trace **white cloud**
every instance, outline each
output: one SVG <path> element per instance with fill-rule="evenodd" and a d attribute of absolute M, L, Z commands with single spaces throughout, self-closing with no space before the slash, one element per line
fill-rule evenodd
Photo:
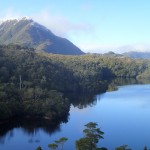
<path fill-rule="evenodd" d="M 129 51 L 150 51 L 150 44 L 142 43 L 127 45 L 123 44 L 125 45 L 102 45 L 99 41 L 99 35 L 96 34 L 94 27 L 90 24 L 81 22 L 75 23 L 71 21 L 67 18 L 64 16 L 60 14 L 52 14 L 49 10 L 46 10 L 42 11 L 37 14 L 32 14 L 31 16 L 27 16 L 33 18 L 33 20 L 34 20 L 45 26 L 57 35 L 59 36 L 68 38 L 70 40 L 79 47 L 85 52 L 98 53 L 104 53 L 109 51 L 113 51 L 117 53 L 121 53 Z M 24 17 L 24 15 L 23 15 L 12 8 L 8 8 L 4 13 L 3 11 L 0 15 L 0 20 L 5 20 L 9 19 L 20 18 Z M 85 8 L 90 9 L 90 5 L 86 5 L 88 6 L 84 6 Z"/>
<path fill-rule="evenodd" d="M 91 53 L 105 53 L 111 51 L 117 52 L 118 48 L 118 46 L 114 45 L 104 45 L 96 43 L 87 43 L 80 46 L 80 47 L 84 52 Z"/>
<path fill-rule="evenodd" d="M 131 51 L 135 51 L 144 52 L 150 51 L 150 44 L 148 43 L 136 43 L 138 44 L 126 45 L 119 48 L 122 49 L 123 52 Z"/>
<path fill-rule="evenodd" d="M 45 26 L 57 35 L 63 37 L 71 37 L 71 34 L 84 34 L 88 32 L 91 32 L 93 28 L 90 24 L 82 23 L 74 23 L 69 20 L 69 19 L 64 16 L 60 14 L 52 14 L 49 10 L 46 10 L 42 11 L 37 14 L 31 14 L 33 15 L 27 17 L 30 17 L 37 22 Z M 3 21 L 10 19 L 13 19 L 25 17 L 25 16 L 18 12 L 12 8 L 9 8 L 4 12 L 0 14 L 0 20 Z"/>
<path fill-rule="evenodd" d="M 148 43 L 140 43 L 128 45 L 122 45 L 124 46 L 118 45 L 103 45 L 96 43 L 87 43 L 85 44 L 84 42 L 84 44 L 79 47 L 83 50 L 83 51 L 89 53 L 87 52 L 92 53 L 105 53 L 111 51 L 112 51 L 116 53 L 121 53 L 119 54 L 126 52 L 132 51 L 145 52 L 150 52 L 150 44 Z"/>
<path fill-rule="evenodd" d="M 87 32 L 91 30 L 92 30 L 92 26 L 88 24 L 82 23 L 75 23 L 71 22 L 71 21 L 60 14 L 53 14 L 53 15 L 48 11 L 44 11 L 40 13 L 32 16 L 33 19 L 43 25 L 47 27 L 48 28 L 57 35 L 60 36 L 65 37 L 69 37 L 69 34 L 73 34 L 72 33 L 76 34 L 76 32 L 80 33 L 81 32 Z"/>
<path fill-rule="evenodd" d="M 58 36 L 60 36 L 68 39 L 72 42 L 79 47 L 79 41 L 83 41 L 81 39 L 87 38 L 89 42 L 89 40 L 93 39 L 94 32 L 95 32 L 94 28 L 91 24 L 80 22 L 74 23 L 64 16 L 60 14 L 53 14 L 48 10 L 44 9 L 46 10 L 40 12 L 37 14 L 33 14 L 30 16 L 26 16 L 31 18 L 37 22 L 45 26 Z M 14 8 L 9 8 L 4 12 L 0 14 L 0 24 L 2 20 L 3 21 L 10 19 L 19 19 L 25 16 L 18 12 L 13 9 Z"/>
<path fill-rule="evenodd" d="M 4 12 L 0 14 L 0 20 L 3 21 L 10 19 L 14 19 L 19 18 L 22 16 L 12 8 L 7 9 L 5 12 Z"/>

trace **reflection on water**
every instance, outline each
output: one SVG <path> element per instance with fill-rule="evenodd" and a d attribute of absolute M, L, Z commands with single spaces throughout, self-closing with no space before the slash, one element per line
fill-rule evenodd
<path fill-rule="evenodd" d="M 69 137 L 70 144 L 68 141 L 67 149 L 75 150 L 75 145 L 72 149 L 73 142 L 80 137 L 84 125 L 89 121 L 96 121 L 101 126 L 103 130 L 106 134 L 103 144 L 107 147 L 108 145 L 107 141 L 109 141 L 113 146 L 112 141 L 116 144 L 113 140 L 116 132 L 116 136 L 120 136 L 123 138 L 117 141 L 117 142 L 122 144 L 129 144 L 132 142 L 122 143 L 122 140 L 126 142 L 126 138 L 118 134 L 125 133 L 119 127 L 122 123 L 126 124 L 125 120 L 130 120 L 130 126 L 126 125 L 125 131 L 127 126 L 130 130 L 131 125 L 135 131 L 133 120 L 137 123 L 136 118 L 138 121 L 136 114 L 132 112 L 135 104 L 137 105 L 141 102 L 135 100 L 135 102 L 130 100 L 135 94 L 132 95 L 127 93 L 120 93 L 122 94 L 119 98 L 119 93 L 116 97 L 115 92 L 105 92 L 108 91 L 114 91 L 118 89 L 118 86 L 124 85 L 137 84 L 141 84 L 150 83 L 148 80 L 124 79 L 116 79 L 111 81 L 108 81 L 106 87 L 108 87 L 104 93 L 94 96 L 98 93 L 67 93 L 66 95 L 72 103 L 72 108 L 70 113 L 70 117 L 66 116 L 65 118 L 61 118 L 61 120 L 53 121 L 42 119 L 16 119 L 0 125 L 0 149 L 6 150 L 10 150 L 13 146 L 15 150 L 22 148 L 22 150 L 30 149 L 34 150 L 36 146 L 41 145 L 44 150 L 48 149 L 46 145 L 55 140 L 58 139 L 62 136 Z M 132 92 L 136 92 L 140 93 L 140 89 L 136 88 L 132 88 Z M 145 107 L 149 105 L 149 100 L 147 100 L 147 104 L 143 103 L 142 107 Z M 148 87 L 147 92 L 145 87 L 144 91 L 144 95 L 150 91 Z M 136 116 L 135 117 L 131 116 L 131 121 L 126 114 L 130 115 L 129 114 Z M 118 111 L 122 114 L 123 118 L 119 116 Z M 128 136 L 132 136 L 126 130 Z M 122 97 L 125 97 L 124 102 Z M 128 90 L 123 92 L 130 92 Z M 124 109 L 129 107 L 131 109 Z M 140 115 L 138 111 L 136 113 Z M 119 129 L 119 132 L 115 131 Z M 65 122 L 66 124 L 61 125 Z M 118 144 L 114 146 L 119 146 Z M 129 138 L 131 141 L 133 140 Z M 133 138 L 135 137 L 132 135 Z M 118 129 L 115 128 L 118 127 Z"/>
<path fill-rule="evenodd" d="M 46 133 L 50 135 L 55 133 L 56 132 L 60 131 L 60 125 L 63 121 L 64 123 L 68 122 L 68 116 L 63 118 L 61 119 L 63 120 L 58 120 L 52 121 L 44 119 L 32 118 L 32 119 L 30 118 L 14 119 L 6 123 L 0 124 L 0 143 L 3 144 L 4 144 L 7 135 L 8 140 L 14 137 L 14 133 L 13 129 L 20 128 L 25 135 L 30 136 L 36 135 L 39 131 L 40 130 L 41 130 Z M 31 143 L 33 142 L 31 138 L 29 141 L 29 143 Z M 38 139 L 34 142 L 38 143 L 39 141 Z"/>
<path fill-rule="evenodd" d="M 71 99 L 71 103 L 74 107 L 78 107 L 79 109 L 83 109 L 89 106 L 92 106 L 96 104 L 95 94 L 93 93 L 70 93 L 66 95 L 70 98 L 68 99 Z"/>
<path fill-rule="evenodd" d="M 150 80 L 148 79 L 141 79 L 127 78 L 116 78 L 114 79 L 110 82 L 109 82 L 107 91 L 114 91 L 118 90 L 118 86 L 128 85 L 139 84 L 149 84 L 150 82 Z"/>
<path fill-rule="evenodd" d="M 118 86 L 126 85 L 141 84 L 146 84 L 150 83 L 150 80 L 146 79 L 143 80 L 131 78 L 115 78 L 115 79 L 107 81 L 106 82 L 107 85 L 104 86 L 108 88 L 106 89 L 104 89 L 103 92 L 101 91 L 97 91 L 94 93 L 95 92 L 81 93 L 67 93 L 67 95 L 71 101 L 71 102 L 74 107 L 78 107 L 79 109 L 83 109 L 89 106 L 91 107 L 97 104 L 97 97 L 94 96 L 101 93 L 103 93 L 110 91 L 114 91 L 118 90 Z M 100 97 L 99 95 L 99 99 L 100 101 Z"/>

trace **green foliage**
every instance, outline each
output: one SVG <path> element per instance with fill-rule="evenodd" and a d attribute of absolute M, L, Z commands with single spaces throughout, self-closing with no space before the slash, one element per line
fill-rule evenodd
<path fill-rule="evenodd" d="M 130 150 L 132 149 L 128 148 L 127 149 L 128 145 L 125 145 L 115 148 L 115 150 Z"/>
<path fill-rule="evenodd" d="M 41 150 L 43 149 L 39 146 L 35 149 L 37 150 Z"/>
<path fill-rule="evenodd" d="M 90 140 L 87 138 L 80 138 L 80 139 L 76 141 L 76 150 L 90 150 L 91 148 L 90 149 L 91 144 Z"/>
<path fill-rule="evenodd" d="M 56 150 L 58 147 L 58 145 L 54 143 L 50 144 L 47 146 L 52 150 Z"/>
<path fill-rule="evenodd" d="M 61 138 L 60 139 L 55 141 L 55 143 L 49 144 L 48 147 L 53 150 L 56 150 L 60 144 L 61 147 L 61 150 L 63 150 L 64 146 L 64 143 L 69 139 L 65 137 L 63 137 Z"/>
<path fill-rule="evenodd" d="M 61 145 L 61 149 L 63 150 L 64 144 L 68 139 L 69 138 L 64 137 L 60 138 L 60 139 L 55 141 L 55 143 L 58 143 L 56 144 Z"/>
<path fill-rule="evenodd" d="M 97 123 L 91 122 L 90 122 L 84 126 L 86 126 L 86 130 L 85 128 L 83 131 L 85 135 L 84 137 L 76 141 L 76 149 L 79 150 L 95 150 L 97 148 L 97 144 L 99 140 L 100 139 L 104 137 L 102 135 L 105 133 L 101 131 L 100 128 L 97 128 Z"/>
<path fill-rule="evenodd" d="M 70 107 L 70 102 L 67 98 L 63 97 L 66 92 L 75 93 L 93 93 L 102 91 L 106 91 L 108 88 L 108 82 L 107 80 L 115 77 L 134 78 L 138 77 L 141 78 L 145 76 L 145 74 L 149 77 L 149 61 L 135 60 L 127 58 L 115 57 L 111 57 L 99 55 L 68 56 L 60 55 L 49 54 L 39 53 L 35 53 L 34 49 L 12 44 L 7 46 L 3 45 L 0 45 L 0 105 L 3 107 L 0 107 L 0 119 L 7 119 L 14 116 L 33 116 L 44 117 L 53 119 L 61 117 L 68 114 Z"/>
<path fill-rule="evenodd" d="M 143 150 L 147 150 L 147 149 L 146 145 Z"/>
<path fill-rule="evenodd" d="M 103 147 L 102 148 L 98 148 L 95 150 L 107 150 L 107 148 Z"/>

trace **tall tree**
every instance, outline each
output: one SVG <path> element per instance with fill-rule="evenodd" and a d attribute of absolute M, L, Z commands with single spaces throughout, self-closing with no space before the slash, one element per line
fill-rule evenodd
<path fill-rule="evenodd" d="M 105 133 L 101 131 L 100 128 L 97 128 L 97 123 L 93 122 L 90 122 L 84 126 L 87 128 L 83 130 L 84 134 L 84 137 L 76 141 L 76 146 L 77 150 L 95 150 L 97 148 L 97 144 L 99 140 L 100 139 L 104 137 L 102 135 Z"/>
<path fill-rule="evenodd" d="M 147 149 L 146 145 L 143 150 L 147 150 Z"/>
<path fill-rule="evenodd" d="M 58 143 L 57 144 L 61 145 L 61 149 L 63 150 L 64 146 L 64 143 L 69 139 L 65 137 L 63 137 L 58 140 L 54 142 Z"/>
<path fill-rule="evenodd" d="M 39 146 L 35 149 L 38 150 L 42 150 L 41 146 Z"/>
<path fill-rule="evenodd" d="M 132 149 L 128 148 L 127 149 L 128 145 L 125 145 L 115 148 L 115 150 L 130 150 Z"/>
<path fill-rule="evenodd" d="M 52 150 L 56 150 L 58 147 L 58 145 L 54 143 L 50 144 L 47 146 Z"/>

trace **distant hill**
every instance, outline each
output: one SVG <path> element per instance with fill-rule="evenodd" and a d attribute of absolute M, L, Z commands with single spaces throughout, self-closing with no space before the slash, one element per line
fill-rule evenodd
<path fill-rule="evenodd" d="M 113 51 L 109 51 L 109 52 L 103 54 L 103 56 L 113 57 L 124 58 L 125 56 L 121 54 L 114 53 Z"/>
<path fill-rule="evenodd" d="M 81 50 L 68 40 L 64 38 L 59 37 L 53 34 L 50 30 L 34 21 L 31 19 L 23 18 L 19 20 L 16 20 L 18 19 L 3 21 L 0 25 L 0 44 L 6 44 L 4 45 L 13 44 L 11 43 L 29 47 L 33 47 L 34 48 L 38 51 L 43 51 L 49 53 L 59 54 L 70 55 L 80 55 L 85 53 L 81 51 Z"/>
<path fill-rule="evenodd" d="M 150 52 L 142 52 L 130 51 L 132 52 L 127 52 L 122 54 L 131 58 L 134 58 L 139 59 L 137 58 L 146 59 L 150 59 Z"/>

